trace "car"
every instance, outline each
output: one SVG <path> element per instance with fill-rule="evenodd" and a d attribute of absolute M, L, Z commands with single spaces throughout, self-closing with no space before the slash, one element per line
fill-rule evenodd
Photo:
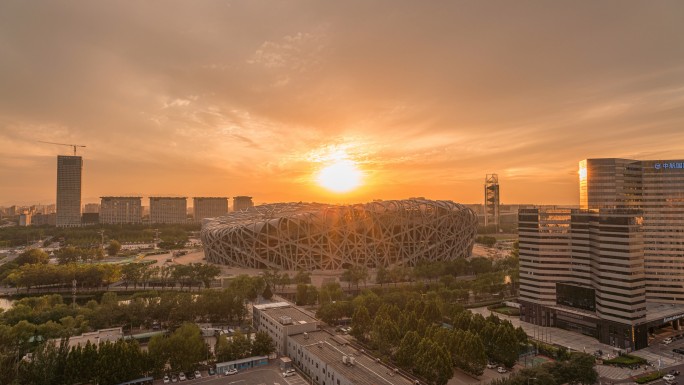
<path fill-rule="evenodd" d="M 293 376 L 297 373 L 293 371 L 289 372 L 288 373 L 287 371 L 282 373 L 283 377 L 286 377 Z"/>
<path fill-rule="evenodd" d="M 187 380 L 191 380 L 195 379 L 195 377 L 193 373 L 191 372 L 189 372 L 186 377 L 187 377 Z"/>
<path fill-rule="evenodd" d="M 684 354 L 684 349 L 679 348 L 675 348 L 671 350 L 674 352 L 680 354 Z"/>
<path fill-rule="evenodd" d="M 499 366 L 497 369 L 497 372 L 500 373 L 506 373 L 507 371 L 507 369 L 503 367 Z"/>
<path fill-rule="evenodd" d="M 286 369 L 285 372 L 286 373 L 294 373 L 296 372 L 294 368 L 288 368 L 290 369 Z"/>
<path fill-rule="evenodd" d="M 497 368 L 497 364 L 491 363 L 489 363 L 485 366 L 490 369 L 495 369 Z"/>
<path fill-rule="evenodd" d="M 179 381 L 185 381 L 187 379 L 184 373 L 182 372 L 180 372 L 178 377 L 179 379 Z"/>
<path fill-rule="evenodd" d="M 225 373 L 226 376 L 231 375 L 237 374 L 238 372 L 238 370 L 234 368 L 232 369 L 230 369 L 227 371 Z"/>
<path fill-rule="evenodd" d="M 216 374 L 216 370 L 212 367 L 211 366 L 208 370 L 208 375 L 210 375 L 211 376 Z"/>
<path fill-rule="evenodd" d="M 168 375 L 164 375 L 163 379 L 163 383 L 166 384 L 170 383 L 170 379 Z"/>
<path fill-rule="evenodd" d="M 663 344 L 668 345 L 673 342 L 673 338 L 672 337 L 669 337 L 665 338 L 662 342 Z"/>
<path fill-rule="evenodd" d="M 670 374 L 674 376 L 676 376 L 680 375 L 680 371 L 676 370 L 670 370 L 669 373 Z"/>
<path fill-rule="evenodd" d="M 196 370 L 194 373 L 194 377 L 197 378 L 202 378 L 202 376 L 200 372 L 201 371 Z"/>
<path fill-rule="evenodd" d="M 174 373 L 171 378 L 171 382 L 174 383 L 178 382 L 178 378 Z"/>
<path fill-rule="evenodd" d="M 662 379 L 667 382 L 671 382 L 675 380 L 675 376 L 671 374 L 667 374 L 663 376 Z"/>

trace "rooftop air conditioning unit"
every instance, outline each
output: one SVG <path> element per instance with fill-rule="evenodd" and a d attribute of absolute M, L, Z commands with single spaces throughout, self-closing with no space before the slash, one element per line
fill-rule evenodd
<path fill-rule="evenodd" d="M 279 322 L 284 325 L 287 325 L 292 324 L 292 318 L 288 316 L 280 316 L 279 318 Z"/>
<path fill-rule="evenodd" d="M 342 360 L 344 364 L 347 364 L 348 362 L 348 357 L 345 355 L 343 355 Z"/>
<path fill-rule="evenodd" d="M 350 358 L 349 356 L 349 361 L 350 365 L 354 365 L 355 363 L 355 359 L 352 355 Z"/>

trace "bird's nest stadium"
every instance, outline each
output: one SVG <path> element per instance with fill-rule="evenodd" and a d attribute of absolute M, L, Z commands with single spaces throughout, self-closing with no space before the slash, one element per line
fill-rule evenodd
<path fill-rule="evenodd" d="M 289 270 L 332 270 L 345 269 L 353 266 L 386 267 L 398 265 L 414 266 L 421 261 L 440 261 L 470 256 L 477 230 L 477 216 L 471 209 L 451 201 L 437 201 L 421 199 L 377 201 L 369 203 L 343 206 L 313 203 L 280 203 L 257 206 L 247 211 L 234 212 L 224 217 L 205 219 L 202 225 L 201 235 L 206 258 L 209 262 L 249 268 L 269 268 Z"/>

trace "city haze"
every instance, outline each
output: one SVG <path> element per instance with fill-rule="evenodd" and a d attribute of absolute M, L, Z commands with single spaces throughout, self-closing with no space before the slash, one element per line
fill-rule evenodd
<path fill-rule="evenodd" d="M 502 203 L 578 204 L 578 160 L 595 157 L 654 159 L 681 159 L 684 134 L 684 4 L 677 2 L 503 2 L 425 3 L 398 1 L 302 2 L 247 1 L 243 2 L 47 2 L 39 4 L 8 0 L 0 8 L 0 205 L 55 202 L 56 154 L 72 155 L 72 149 L 36 141 L 83 144 L 82 202 L 97 202 L 102 195 L 254 196 L 256 203 L 279 201 L 321 201 L 345 203 L 416 196 L 482 203 L 484 174 L 499 173 Z M 347 193 L 332 193 L 316 184 L 316 175 L 340 152 L 353 161 L 364 174 L 362 186 Z"/>

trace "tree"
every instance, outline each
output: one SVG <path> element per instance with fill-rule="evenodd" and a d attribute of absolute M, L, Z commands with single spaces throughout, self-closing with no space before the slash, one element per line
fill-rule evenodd
<path fill-rule="evenodd" d="M 413 365 L 416 361 L 416 357 L 418 349 L 418 345 L 420 342 L 420 336 L 414 331 L 410 331 L 403 337 L 396 353 L 395 358 L 397 361 L 398 365 L 406 369 L 413 369 Z"/>
<path fill-rule="evenodd" d="M 382 266 L 377 269 L 376 274 L 376 283 L 382 285 L 390 282 L 390 275 L 387 269 L 383 266 Z"/>
<path fill-rule="evenodd" d="M 271 286 L 267 284 L 262 294 L 262 297 L 267 300 L 269 300 L 273 297 L 273 293 L 270 287 Z"/>
<path fill-rule="evenodd" d="M 40 249 L 30 249 L 21 253 L 14 261 L 19 267 L 26 264 L 47 264 L 49 260 L 49 257 L 47 253 Z"/>
<path fill-rule="evenodd" d="M 301 270 L 299 270 L 295 276 L 293 281 L 297 284 L 310 284 L 311 282 L 311 273 L 307 271 Z"/>
<path fill-rule="evenodd" d="M 184 323 L 168 337 L 154 336 L 148 345 L 148 349 L 151 357 L 154 361 L 161 362 L 168 362 L 173 371 L 190 371 L 200 361 L 206 358 L 207 354 L 207 348 L 201 335 L 201 331 L 196 325 L 189 323 Z"/>
<path fill-rule="evenodd" d="M 121 249 L 121 243 L 116 240 L 111 240 L 108 245 L 106 249 L 109 256 L 116 256 Z"/>
<path fill-rule="evenodd" d="M 352 329 L 351 334 L 356 338 L 362 341 L 366 339 L 365 335 L 369 332 L 370 328 L 371 321 L 368 309 L 362 305 L 357 307 L 352 317 Z"/>
<path fill-rule="evenodd" d="M 254 340 L 252 344 L 251 351 L 252 356 L 259 356 L 268 355 L 275 351 L 275 346 L 273 341 L 267 333 L 262 331 L 258 331 L 255 335 Z"/>

